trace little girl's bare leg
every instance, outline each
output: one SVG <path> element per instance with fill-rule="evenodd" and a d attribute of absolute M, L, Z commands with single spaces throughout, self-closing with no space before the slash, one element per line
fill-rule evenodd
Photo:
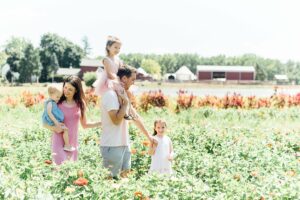
<path fill-rule="evenodd" d="M 68 130 L 64 130 L 63 134 L 64 146 L 64 150 L 67 151 L 73 151 L 76 149 L 70 145 L 69 141 L 69 137 Z"/>
<path fill-rule="evenodd" d="M 64 130 L 63 134 L 64 146 L 69 147 L 70 147 L 69 141 L 69 137 L 68 130 Z"/>

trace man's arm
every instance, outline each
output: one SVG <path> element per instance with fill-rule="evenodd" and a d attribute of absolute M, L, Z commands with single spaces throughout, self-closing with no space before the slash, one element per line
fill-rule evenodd
<path fill-rule="evenodd" d="M 124 121 L 124 117 L 126 113 L 126 111 L 129 105 L 129 102 L 128 97 L 125 96 L 124 93 L 122 94 L 117 94 L 122 100 L 123 101 L 119 109 L 120 110 L 112 110 L 108 111 L 108 113 L 110 117 L 110 118 L 115 125 L 119 125 L 120 124 L 123 119 Z"/>
<path fill-rule="evenodd" d="M 136 128 L 139 128 L 148 139 L 151 142 L 153 142 L 153 138 L 146 129 L 143 122 L 141 118 L 138 114 L 136 110 L 131 106 L 131 111 L 134 117 L 133 123 L 138 127 Z"/>

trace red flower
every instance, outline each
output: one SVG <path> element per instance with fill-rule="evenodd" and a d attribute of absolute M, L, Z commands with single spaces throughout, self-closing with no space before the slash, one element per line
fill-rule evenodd
<path fill-rule="evenodd" d="M 146 140 L 141 142 L 143 143 L 142 144 L 145 146 L 150 146 L 150 141 Z"/>
<path fill-rule="evenodd" d="M 44 162 L 49 165 L 53 163 L 52 162 L 51 160 L 45 160 Z"/>
<path fill-rule="evenodd" d="M 79 186 L 83 186 L 88 184 L 88 180 L 84 178 L 79 178 L 73 182 L 74 184 Z"/>

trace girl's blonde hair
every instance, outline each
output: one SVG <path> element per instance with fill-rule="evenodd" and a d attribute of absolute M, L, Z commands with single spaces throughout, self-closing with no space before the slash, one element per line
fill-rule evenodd
<path fill-rule="evenodd" d="M 61 86 L 56 84 L 52 84 L 47 87 L 48 93 L 48 95 L 51 95 L 58 92 L 61 93 L 62 93 Z"/>
<path fill-rule="evenodd" d="M 111 47 L 114 43 L 117 43 L 122 44 L 120 39 L 114 36 L 108 36 L 106 44 L 106 48 L 105 49 L 107 56 L 109 56 L 109 49 L 107 48 Z"/>
<path fill-rule="evenodd" d="M 156 125 L 159 123 L 166 125 L 164 126 L 167 127 L 166 121 L 162 119 L 157 119 L 159 120 L 155 120 L 154 123 L 154 131 L 153 136 L 157 135 L 157 133 L 155 129 Z"/>

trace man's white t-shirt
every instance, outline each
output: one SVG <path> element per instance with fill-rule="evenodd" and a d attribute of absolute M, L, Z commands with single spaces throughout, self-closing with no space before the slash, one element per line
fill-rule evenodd
<path fill-rule="evenodd" d="M 121 122 L 119 125 L 115 125 L 112 121 L 108 113 L 109 111 L 114 110 L 119 110 L 120 106 L 116 92 L 113 90 L 108 90 L 102 95 L 101 100 L 101 111 L 102 131 L 103 129 L 102 135 L 100 141 L 100 146 L 129 146 L 130 141 L 129 137 L 128 128 L 128 121 L 124 119 L 123 118 Z"/>

